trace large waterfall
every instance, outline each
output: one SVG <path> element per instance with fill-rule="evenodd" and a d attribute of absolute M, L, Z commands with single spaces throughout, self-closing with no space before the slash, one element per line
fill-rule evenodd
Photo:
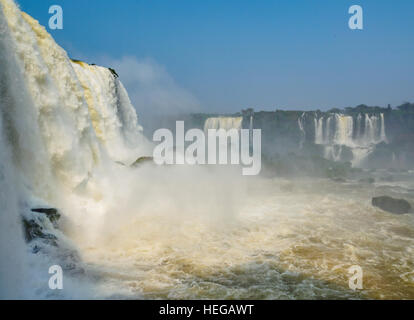
<path fill-rule="evenodd" d="M 41 202 L 60 208 L 79 206 L 76 211 L 80 216 L 87 206 L 102 206 L 97 201 L 104 196 L 97 191 L 96 184 L 105 182 L 99 178 L 99 172 L 109 172 L 118 166 L 117 162 L 129 163 L 150 152 L 149 143 L 143 138 L 136 113 L 122 84 L 114 72 L 106 68 L 70 60 L 65 52 L 37 21 L 21 11 L 12 0 L 0 0 L 0 161 L 1 251 L 3 255 L 0 262 L 1 297 L 30 297 L 17 282 L 25 282 L 22 267 L 26 249 L 23 239 L 20 220 L 24 205 L 35 206 Z M 66 194 L 71 194 L 72 202 L 62 198 Z M 82 197 L 87 194 L 93 195 L 87 200 Z"/>
<path fill-rule="evenodd" d="M 384 114 L 360 114 L 355 118 L 349 115 L 339 114 L 329 114 L 328 116 L 314 117 L 315 131 L 315 144 L 324 145 L 324 154 L 326 158 L 337 161 L 341 160 L 343 156 L 343 146 L 350 148 L 352 152 L 352 163 L 357 166 L 362 164 L 364 160 L 374 149 L 376 144 L 383 142 L 387 142 L 385 127 Z"/>
<path fill-rule="evenodd" d="M 373 184 L 349 179 L 345 184 L 332 180 L 282 176 L 248 178 L 241 175 L 239 166 L 155 165 L 151 160 L 153 145 L 143 137 L 136 112 L 115 70 L 71 59 L 38 22 L 18 9 L 13 0 L 0 0 L 0 299 L 170 299 L 174 300 L 239 299 L 414 299 L 413 274 L 414 222 L 408 214 L 392 215 L 368 204 L 372 196 L 385 189 L 395 196 L 414 199 L 413 172 L 359 172 L 360 176 L 376 178 Z M 303 152 L 310 146 L 310 151 L 324 149 L 326 158 L 341 159 L 350 152 L 354 163 L 361 161 L 379 143 L 387 140 L 384 114 L 363 114 L 352 116 L 339 114 L 303 113 L 289 112 L 288 117 L 281 116 L 279 131 L 290 139 L 278 139 L 283 146 L 288 141 L 295 148 L 299 137 Z M 242 117 L 216 117 L 205 120 L 204 129 L 231 129 L 264 128 L 264 122 L 275 123 L 268 115 L 248 112 Z M 363 290 L 350 290 L 350 268 L 359 265 L 368 277 Z M 61 266 L 64 288 L 50 287 L 50 266 Z M 304 164 L 309 171 L 316 169 L 298 157 L 298 165 Z M 264 130 L 269 140 L 274 141 L 271 130 Z M 275 171 L 284 168 L 283 160 Z M 390 124 L 389 139 L 393 138 Z"/>
<path fill-rule="evenodd" d="M 301 135 L 300 142 L 300 149 L 302 149 L 304 144 L 306 140 L 306 133 L 304 125 L 305 121 L 305 117 L 306 113 L 304 112 L 298 119 L 298 124 Z"/>

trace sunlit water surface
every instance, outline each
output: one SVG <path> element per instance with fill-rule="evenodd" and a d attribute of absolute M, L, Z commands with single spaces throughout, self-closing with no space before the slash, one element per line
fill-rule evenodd
<path fill-rule="evenodd" d="M 384 212 L 371 206 L 371 197 L 379 195 L 403 196 L 409 200 L 414 199 L 414 186 L 411 174 L 406 174 L 406 179 L 393 183 L 364 184 L 351 182 L 341 183 L 325 180 L 306 180 L 260 179 L 248 182 L 248 195 L 242 202 L 239 212 L 222 219 L 215 217 L 209 220 L 191 216 L 181 221 L 167 215 L 147 215 L 131 220 L 119 230 L 116 236 L 99 245 L 79 245 L 88 274 L 94 277 L 103 296 L 111 298 L 184 299 L 408 299 L 414 299 L 414 214 L 396 215 Z M 363 271 L 363 290 L 353 291 L 349 288 L 349 267 L 359 265 Z"/>

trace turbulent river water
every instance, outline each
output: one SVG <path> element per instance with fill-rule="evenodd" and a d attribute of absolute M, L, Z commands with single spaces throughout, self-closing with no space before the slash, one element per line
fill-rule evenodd
<path fill-rule="evenodd" d="M 84 260 L 91 272 L 101 279 L 100 290 L 113 298 L 159 298 L 180 299 L 209 298 L 232 299 L 414 299 L 414 215 L 393 215 L 371 206 L 370 197 L 385 193 L 414 198 L 414 174 L 405 174 L 399 183 L 369 185 L 355 182 L 341 183 L 313 179 L 287 180 L 275 179 L 250 181 L 244 190 L 246 195 L 234 214 L 207 219 L 190 211 L 180 217 L 149 213 L 131 220 L 106 242 L 96 245 L 80 246 Z M 363 289 L 356 292 L 349 289 L 349 267 L 359 265 L 363 271 Z"/>
<path fill-rule="evenodd" d="M 151 145 L 142 134 L 137 115 L 118 76 L 110 69 L 72 60 L 37 21 L 21 11 L 12 0 L 0 0 L 0 247 L 0 298 L 114 298 L 159 298 L 182 299 L 192 298 L 239 299 L 313 299 L 414 298 L 414 214 L 393 215 L 370 206 L 372 196 L 385 194 L 404 198 L 410 201 L 414 199 L 414 176 L 412 172 L 370 172 L 378 183 L 344 182 L 307 178 L 291 180 L 244 177 L 236 167 L 156 166 L 150 163 L 128 166 L 140 157 L 151 155 Z M 64 290 L 52 291 L 48 286 L 49 266 L 62 265 L 64 273 Z M 24 238 L 23 221 L 37 221 L 47 235 L 30 241 Z M 349 268 L 356 265 L 363 269 L 363 290 L 353 292 L 349 287 Z M 56 227 L 30 209 L 38 207 L 57 208 L 62 215 Z M 212 118 L 207 127 L 241 127 L 241 119 Z"/>

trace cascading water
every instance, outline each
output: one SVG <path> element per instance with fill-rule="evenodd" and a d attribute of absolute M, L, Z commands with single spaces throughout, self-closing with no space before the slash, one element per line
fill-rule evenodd
<path fill-rule="evenodd" d="M 298 123 L 299 129 L 301 133 L 301 137 L 299 146 L 301 150 L 302 149 L 304 144 L 306 140 L 306 132 L 304 126 L 304 121 L 305 113 L 303 113 L 298 119 Z"/>
<path fill-rule="evenodd" d="M 0 237 L 0 251 L 2 255 L 0 262 L 0 299 L 9 298 L 26 298 L 23 288 L 25 280 L 23 275 L 27 273 L 23 269 L 25 265 L 25 246 L 19 218 L 19 210 L 18 205 L 19 197 L 18 190 L 15 189 L 16 184 L 14 168 L 10 165 L 12 162 L 12 157 L 9 146 L 4 139 L 4 128 L 2 114 L 0 113 L 0 183 L 0 201 L 2 213 L 0 216 L 0 224 L 1 228 Z M 0 100 L 1 107 L 3 107 L 2 101 Z"/>
<path fill-rule="evenodd" d="M 211 220 L 232 213 L 232 194 L 242 186 L 233 187 L 234 178 L 218 182 L 207 172 L 192 168 L 183 173 L 180 168 L 169 168 L 167 174 L 160 168 L 144 164 L 133 167 L 127 166 L 140 157 L 152 155 L 152 145 L 143 137 L 136 113 L 122 84 L 115 73 L 108 69 L 69 59 L 66 53 L 34 19 L 19 10 L 12 0 L 0 0 L 0 149 L 0 171 L 1 241 L 0 277 L 1 283 L 0 298 L 34 298 L 79 297 L 86 292 L 79 282 L 88 283 L 94 279 L 106 279 L 105 267 L 97 271 L 93 262 L 88 265 L 89 274 L 96 272 L 95 277 L 76 277 L 75 274 L 81 274 L 85 264 L 93 260 L 94 248 L 105 254 L 111 253 L 105 249 L 109 242 L 126 233 L 118 230 L 130 225 L 141 226 L 151 222 L 142 233 L 140 249 L 145 246 L 145 238 L 151 239 L 148 252 L 154 251 L 154 240 L 172 242 L 166 235 L 176 238 L 176 234 L 169 229 L 155 237 L 163 221 L 167 221 L 170 229 L 181 215 L 189 214 L 193 223 L 204 217 Z M 48 267 L 61 263 L 65 273 L 64 291 L 51 291 L 48 287 Z M 23 232 L 23 220 L 36 222 L 50 241 L 38 238 L 26 244 Z M 30 210 L 39 207 L 58 208 L 62 215 L 56 228 L 46 219 Z M 210 120 L 212 128 L 242 128 L 242 117 L 237 118 Z M 99 297 L 112 295 L 103 289 L 99 293 Z M 230 168 L 220 176 L 233 175 Z M 207 200 L 208 206 L 196 205 L 201 202 Z M 149 231 L 154 233 L 150 236 L 142 234 Z M 80 260 L 78 251 L 84 254 Z M 129 239 L 138 239 L 135 234 Z M 105 265 L 105 259 L 98 263 Z M 87 298 L 95 295 L 88 293 Z M 143 166 L 149 170 L 140 170 Z M 125 243 L 119 247 L 129 246 Z"/>
<path fill-rule="evenodd" d="M 323 122 L 324 118 L 322 117 L 318 119 L 315 117 L 314 121 L 315 123 L 315 143 L 318 144 L 324 144 L 323 127 Z"/>
<path fill-rule="evenodd" d="M 213 118 L 208 118 L 205 122 L 204 127 L 204 131 L 208 136 L 208 131 L 211 129 L 220 130 L 224 130 L 231 134 L 234 139 L 238 130 L 242 129 L 243 117 L 215 117 Z M 227 147 L 229 152 L 230 152 L 232 146 L 227 144 L 227 140 L 220 140 L 217 149 L 221 146 L 225 148 Z M 250 142 L 252 138 L 252 132 L 250 129 L 249 140 Z M 254 125 L 253 124 L 253 119 L 251 116 L 250 121 L 250 126 Z M 219 161 L 217 156 L 217 161 Z M 238 136 L 237 139 L 238 141 Z"/>
<path fill-rule="evenodd" d="M 238 170 L 236 175 L 229 169 L 171 166 L 163 167 L 141 164 L 136 168 L 129 167 L 130 161 L 149 154 L 150 147 L 143 138 L 136 114 L 119 79 L 108 69 L 71 60 L 38 23 L 18 9 L 12 0 L 0 0 L 0 291 L 0 298 L 79 298 L 252 299 L 286 299 L 407 298 L 414 297 L 412 265 L 414 229 L 410 219 L 383 213 L 367 204 L 367 200 L 376 191 L 360 185 L 342 185 L 326 180 L 311 181 L 289 182 L 283 179 L 253 179 L 248 189 Z M 55 230 L 49 221 L 39 221 L 58 246 L 47 247 L 42 241 L 25 243 L 21 217 L 33 219 L 40 218 L 31 209 L 47 205 L 59 209 L 62 215 Z M 326 119 L 317 119 L 319 141 L 325 144 L 358 142 L 356 137 L 351 138 L 349 120 L 332 116 Z M 369 279 L 366 292 L 354 292 L 347 287 L 350 265 L 360 265 Z M 50 290 L 48 269 L 53 263 L 64 266 L 64 290 Z M 206 121 L 205 129 L 241 129 L 241 118 L 213 118 Z M 372 127 L 381 124 L 382 128 L 373 130 L 375 138 L 386 139 L 382 116 Z M 365 140 L 365 119 L 361 117 L 361 133 L 356 136 Z M 405 192 L 412 192 L 413 186 L 409 185 Z"/>
<path fill-rule="evenodd" d="M 243 118 L 241 117 L 217 117 L 213 118 L 209 118 L 205 121 L 204 128 L 205 132 L 209 129 L 222 129 L 226 130 L 235 129 L 240 129 L 242 128 L 242 124 Z"/>
<path fill-rule="evenodd" d="M 385 120 L 384 115 L 382 112 L 380 115 L 381 120 L 380 129 L 380 141 L 383 142 L 388 143 L 388 140 L 385 131 Z"/>
<path fill-rule="evenodd" d="M 5 22 L 3 26 L 5 35 L 2 40 L 4 48 L 14 48 L 5 61 L 12 60 L 12 69 L 6 74 L 21 74 L 23 78 L 18 85 L 19 95 L 6 89 L 3 94 L 15 99 L 25 99 L 25 103 L 14 103 L 15 108 L 22 108 L 22 110 L 13 110 L 9 107 L 7 114 L 10 130 L 18 133 L 29 131 L 33 139 L 30 144 L 24 139 L 14 139 L 14 153 L 31 153 L 25 157 L 16 157 L 22 161 L 21 165 L 25 176 L 36 185 L 46 178 L 73 187 L 87 179 L 97 166 L 108 158 L 126 162 L 134 160 L 143 153 L 141 128 L 137 123 L 137 115 L 120 81 L 108 69 L 83 63 L 71 62 L 68 58 L 65 51 L 58 46 L 47 32 L 31 17 L 19 11 L 11 0 L 1 0 Z M 26 161 L 33 157 L 39 158 L 37 162 L 45 169 L 40 171 L 36 166 L 36 172 L 41 172 L 41 177 L 30 177 L 33 168 L 26 167 Z M 21 120 L 21 114 L 25 114 L 28 118 Z"/>
<path fill-rule="evenodd" d="M 253 123 L 254 119 L 253 115 L 250 116 L 249 129 L 249 141 L 250 145 L 253 145 L 253 131 L 254 127 Z"/>
<path fill-rule="evenodd" d="M 19 279 L 24 282 L 25 273 L 21 268 L 27 250 L 22 235 L 21 217 L 26 206 L 36 206 L 32 199 L 39 198 L 43 202 L 59 208 L 68 208 L 70 200 L 63 199 L 62 195 L 71 194 L 74 199 L 90 192 L 96 196 L 88 202 L 96 202 L 100 195 L 94 189 L 99 179 L 93 178 L 99 171 L 111 171 L 117 161 L 128 163 L 149 152 L 149 144 L 142 136 L 135 111 L 120 80 L 106 68 L 71 61 L 64 50 L 57 45 L 52 38 L 38 22 L 18 9 L 13 0 L 0 0 L 0 7 L 0 141 L 1 152 L 0 179 L 0 201 L 3 213 L 1 217 L 2 237 L 2 255 L 13 249 L 7 260 L 2 258 L 0 264 L 1 290 L 0 295 L 10 297 L 30 297 L 17 283 Z M 75 202 L 79 207 L 79 212 L 86 203 L 79 198 Z"/>
<path fill-rule="evenodd" d="M 314 118 L 315 128 L 315 144 L 324 145 L 324 156 L 329 159 L 336 161 L 340 161 L 342 157 L 343 146 L 350 148 L 353 156 L 352 162 L 354 166 L 358 166 L 362 164 L 364 160 L 374 149 L 376 144 L 387 141 L 385 130 L 384 114 L 374 115 L 365 114 L 364 117 L 360 114 L 356 117 L 356 122 L 352 116 L 340 114 L 332 114 L 325 117 Z"/>
<path fill-rule="evenodd" d="M 135 152 L 130 151 L 141 147 L 145 143 L 141 133 L 142 129 L 137 123 L 137 115 L 122 84 L 118 79 L 109 69 L 76 61 L 72 65 L 84 90 L 86 100 L 93 128 L 100 143 L 105 146 L 111 158 L 122 162 L 129 163 L 135 160 L 139 150 Z"/>

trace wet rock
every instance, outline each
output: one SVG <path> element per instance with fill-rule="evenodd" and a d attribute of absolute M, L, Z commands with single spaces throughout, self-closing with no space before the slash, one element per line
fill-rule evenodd
<path fill-rule="evenodd" d="M 140 166 L 141 164 L 146 163 L 153 162 L 153 157 L 143 156 L 145 157 L 141 157 L 136 160 L 132 165 L 131 163 L 131 167 L 135 168 L 136 167 Z"/>
<path fill-rule="evenodd" d="M 55 241 L 57 240 L 56 236 L 53 235 L 45 231 L 44 227 L 34 219 L 30 219 L 30 220 L 23 219 L 23 223 L 25 238 L 26 242 L 30 242 L 36 239 L 41 239 L 48 240 L 52 243 L 51 244 L 55 245 Z"/>
<path fill-rule="evenodd" d="M 50 221 L 54 224 L 59 220 L 61 216 L 58 210 L 54 208 L 34 208 L 30 210 L 33 212 L 42 213 L 46 215 Z"/>
<path fill-rule="evenodd" d="M 76 247 L 72 243 L 59 229 L 58 224 L 61 214 L 58 209 L 50 207 L 39 199 L 30 202 L 30 204 L 25 202 L 21 209 L 21 217 L 25 239 L 33 254 L 51 257 L 62 267 L 64 271 L 71 275 L 85 274 L 85 271 L 82 266 L 81 259 Z M 33 206 L 33 203 L 38 203 L 38 206 Z"/>
<path fill-rule="evenodd" d="M 115 78 L 118 78 L 119 76 L 115 70 L 116 69 L 110 68 L 108 68 L 109 70 Z"/>
<path fill-rule="evenodd" d="M 38 238 L 43 238 L 46 236 L 43 232 L 43 228 L 38 224 L 37 224 L 35 220 L 29 220 L 23 219 L 23 225 L 25 234 L 25 238 L 26 242 L 30 242 L 35 239 Z"/>
<path fill-rule="evenodd" d="M 61 216 L 58 210 L 54 208 L 33 208 L 31 210 L 32 214 L 28 214 L 22 215 L 22 220 L 25 238 L 26 242 L 30 242 L 36 239 L 41 239 L 45 240 L 52 245 L 57 246 L 56 240 L 57 240 L 56 236 L 49 232 L 46 227 L 48 223 L 53 225 L 53 227 L 57 228 L 57 223 Z"/>
<path fill-rule="evenodd" d="M 374 197 L 372 200 L 372 205 L 390 213 L 400 214 L 409 213 L 411 210 L 411 205 L 406 200 L 402 199 L 397 199 L 387 196 L 382 196 L 380 197 Z"/>

